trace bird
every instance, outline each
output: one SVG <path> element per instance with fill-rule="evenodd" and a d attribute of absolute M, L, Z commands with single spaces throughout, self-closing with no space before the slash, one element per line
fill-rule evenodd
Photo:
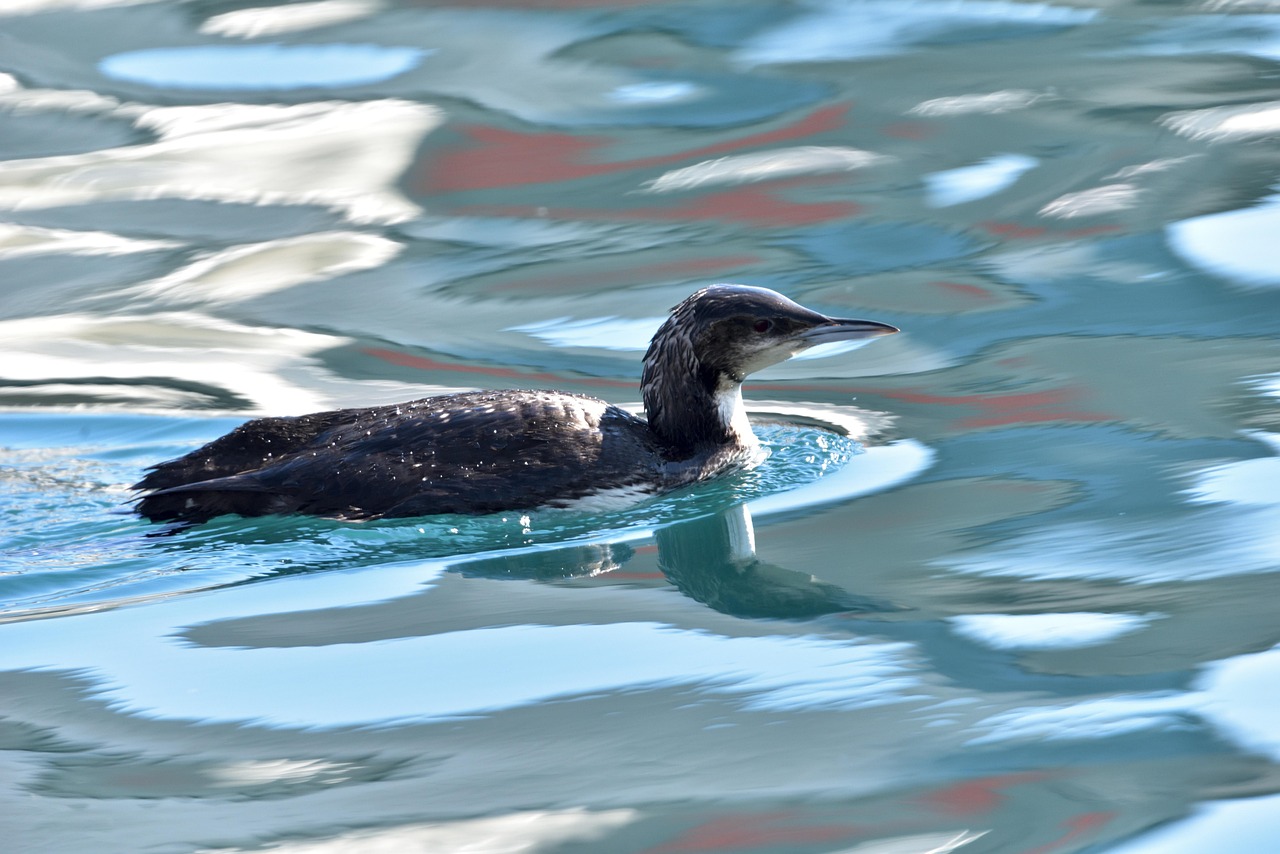
<path fill-rule="evenodd" d="M 654 335 L 644 356 L 640 386 L 645 417 L 588 395 L 552 390 L 497 390 L 450 393 L 396 404 L 254 419 L 180 458 L 155 464 L 136 485 L 135 512 L 154 522 L 202 523 L 227 513 L 247 517 L 299 513 L 347 521 L 453 514 L 477 515 L 549 507 L 573 507 L 603 495 L 643 497 L 703 481 L 749 464 L 759 453 L 759 444 L 746 415 L 740 388 L 748 375 L 821 343 L 882 337 L 900 330 L 879 321 L 833 318 L 807 308 L 770 289 L 738 284 L 715 284 L 700 289 L 675 306 Z"/>

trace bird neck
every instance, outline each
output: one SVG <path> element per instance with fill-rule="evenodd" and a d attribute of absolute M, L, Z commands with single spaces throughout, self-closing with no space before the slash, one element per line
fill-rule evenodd
<path fill-rule="evenodd" d="M 651 430 L 662 443 L 681 456 L 723 448 L 754 448 L 758 442 L 750 426 L 741 396 L 741 378 L 707 365 L 698 359 L 687 336 L 669 328 L 670 324 L 656 335 L 645 357 L 641 388 L 646 414 Z"/>

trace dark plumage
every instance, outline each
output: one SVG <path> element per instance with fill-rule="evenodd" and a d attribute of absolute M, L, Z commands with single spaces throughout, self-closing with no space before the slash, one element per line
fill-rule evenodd
<path fill-rule="evenodd" d="M 710 477 L 752 458 L 757 445 L 741 406 L 740 385 L 746 375 L 824 341 L 873 337 L 897 332 L 894 327 L 872 321 L 830 319 L 766 289 L 720 284 L 699 291 L 680 303 L 655 335 L 645 357 L 641 386 L 648 421 L 592 397 L 564 392 L 511 390 L 450 394 L 393 405 L 253 420 L 183 457 L 154 466 L 134 488 L 143 491 L 136 511 L 153 520 L 200 522 L 228 512 L 248 516 L 295 512 L 350 520 L 455 513 L 477 514 L 567 503 L 605 489 L 626 488 L 656 492 Z"/>

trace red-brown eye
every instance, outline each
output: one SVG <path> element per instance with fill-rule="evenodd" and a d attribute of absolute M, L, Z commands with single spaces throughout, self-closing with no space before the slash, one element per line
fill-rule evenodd
<path fill-rule="evenodd" d="M 771 321 L 767 319 L 761 319 L 754 322 L 753 327 L 754 331 L 758 333 L 765 333 L 772 329 L 773 325 Z"/>

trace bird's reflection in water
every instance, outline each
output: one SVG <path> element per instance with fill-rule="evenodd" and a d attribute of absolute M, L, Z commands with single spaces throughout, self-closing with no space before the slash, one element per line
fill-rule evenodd
<path fill-rule="evenodd" d="M 806 619 L 839 612 L 884 612 L 901 610 L 891 603 L 860 597 L 807 573 L 795 571 L 762 560 L 756 555 L 754 527 L 748 506 L 738 504 L 716 513 L 677 522 L 656 529 L 657 565 L 665 579 L 687 597 L 727 615 L 744 618 Z M 451 568 L 464 576 L 490 578 L 519 578 L 549 581 L 604 576 L 624 568 L 636 557 L 636 550 L 625 542 L 569 545 L 532 552 L 510 553 L 465 560 Z"/>
<path fill-rule="evenodd" d="M 745 618 L 804 619 L 840 612 L 885 612 L 901 610 L 890 603 L 858 596 L 807 573 L 795 571 L 762 560 L 756 555 L 754 527 L 748 506 L 737 504 L 719 512 L 667 525 L 655 531 L 659 567 L 664 578 L 686 596 L 726 615 Z M 636 556 L 636 550 L 625 542 L 569 545 L 531 552 L 524 551 L 471 559 L 451 567 L 464 576 L 490 578 L 520 578 L 547 581 L 603 576 L 626 567 Z"/>
<path fill-rule="evenodd" d="M 838 613 L 885 614 L 904 610 L 893 603 L 857 595 L 806 572 L 797 571 L 763 560 L 756 554 L 754 529 L 748 505 L 740 502 L 708 514 L 665 524 L 655 530 L 656 560 L 638 530 L 622 533 L 616 541 L 576 542 L 530 546 L 432 561 L 451 577 L 493 580 L 523 580 L 570 586 L 652 586 L 665 580 L 684 596 L 723 615 L 747 619 L 805 620 Z M 418 594 L 357 606 L 345 602 L 332 622 L 284 629 L 299 616 L 295 613 L 277 613 L 228 621 L 273 624 L 259 627 L 269 635 L 322 632 L 330 643 L 339 636 L 348 642 L 463 629 L 471 625 L 470 587 L 440 580 Z M 317 573 L 356 565 L 350 543 L 335 556 L 332 543 L 323 538 L 314 555 L 299 556 L 295 536 L 281 538 L 293 560 L 250 578 L 232 582 L 225 587 L 251 585 L 286 576 Z M 498 603 L 490 600 L 486 608 L 500 608 L 507 618 L 528 622 L 560 622 L 547 613 L 548 601 L 527 591 Z M 381 564 L 414 563 L 422 559 L 423 541 L 415 539 L 379 543 L 372 551 Z M 278 532 L 259 522 L 238 537 L 258 543 Z M 240 541 L 224 530 L 203 538 L 234 544 Z M 556 607 L 585 620 L 571 605 L 572 599 L 558 598 Z M 220 646 L 231 639 L 206 637 L 200 642 Z M 360 615 L 372 610 L 382 614 L 369 624 Z M 169 538 L 164 546 L 181 547 L 184 537 Z M 591 608 L 602 608 L 600 600 L 591 597 Z"/>
<path fill-rule="evenodd" d="M 465 576 L 489 578 L 516 578 L 549 581 L 602 575 L 620 569 L 635 556 L 635 550 L 625 542 L 564 545 L 533 551 L 522 551 L 482 557 L 454 565 L 451 569 Z"/>
<path fill-rule="evenodd" d="M 788 569 L 760 560 L 756 554 L 753 522 L 746 504 L 739 504 L 720 513 L 674 524 L 658 530 L 659 565 L 666 578 L 686 596 L 727 615 L 748 618 L 803 619 L 839 612 L 870 612 L 898 610 L 891 604 L 853 595 L 842 588 L 822 581 L 809 574 Z"/>

